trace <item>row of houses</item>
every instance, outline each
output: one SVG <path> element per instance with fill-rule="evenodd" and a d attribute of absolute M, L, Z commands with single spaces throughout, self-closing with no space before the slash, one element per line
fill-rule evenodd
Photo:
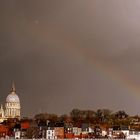
<path fill-rule="evenodd" d="M 47 123 L 47 125 L 42 122 L 38 122 L 31 120 L 26 120 L 22 121 L 3 124 L 0 124 L 0 139 L 1 137 L 8 138 L 13 138 L 20 139 L 20 138 L 24 139 L 35 138 L 58 139 L 73 139 L 92 138 L 136 138 L 140 137 L 140 131 L 133 129 L 127 126 L 114 126 L 110 128 L 105 127 L 97 125 L 95 126 L 91 125 L 87 123 L 83 123 L 79 126 L 71 124 L 57 123 Z"/>
<path fill-rule="evenodd" d="M 40 127 L 38 133 L 40 134 L 38 135 L 35 130 L 31 138 L 38 138 L 55 139 L 79 139 L 99 138 L 119 138 L 136 139 L 140 138 L 140 131 L 132 129 L 126 126 L 115 126 L 111 128 L 105 129 L 106 128 L 101 128 L 97 126 L 93 128 L 94 127 L 87 126 L 83 126 L 85 127 L 67 127 L 69 128 L 61 127 L 50 127 L 44 128 L 46 127 Z M 23 138 L 25 137 L 21 137 L 23 136 L 18 135 L 18 138 Z M 17 135 L 15 135 L 15 138 L 17 138 Z M 20 131 L 19 133 L 21 134 Z"/>
<path fill-rule="evenodd" d="M 77 138 L 77 139 L 84 138 L 94 138 L 96 134 L 96 136 L 101 136 L 102 131 L 101 131 L 100 127 L 96 127 L 96 129 L 90 126 L 89 124 L 83 123 L 80 127 L 76 126 L 72 126 L 71 124 L 65 125 L 63 123 L 59 123 L 54 125 L 54 123 L 46 125 L 44 125 L 40 123 L 39 124 L 34 121 L 25 121 L 17 123 L 14 126 L 12 123 L 13 127 L 9 127 L 12 125 L 10 124 L 1 124 L 0 127 L 0 137 L 7 137 L 20 139 L 21 138 L 25 139 L 32 138 L 38 138 L 55 139 L 64 139 L 64 138 L 68 139 Z"/>
<path fill-rule="evenodd" d="M 22 129 L 24 128 L 19 129 L 15 129 L 14 134 L 16 139 L 17 138 L 38 138 L 55 139 L 71 139 L 76 138 L 74 139 L 89 138 L 95 138 L 95 129 L 91 128 L 88 124 L 83 124 L 82 127 L 75 127 L 77 126 L 73 127 L 59 126 L 44 126 L 30 127 L 27 129 Z M 100 135 L 101 137 L 101 129 L 97 128 L 99 129 L 96 129 L 96 134 L 97 136 L 97 131 L 99 136 Z M 99 131 L 100 129 L 100 132 L 98 132 Z M 29 133 L 30 131 L 30 135 Z"/>
<path fill-rule="evenodd" d="M 32 138 L 37 138 L 54 139 L 79 139 L 99 138 L 109 138 L 114 139 L 119 138 L 126 139 L 124 138 L 131 139 L 139 139 L 140 137 L 140 131 L 132 130 L 126 127 L 110 128 L 107 130 L 101 129 L 99 128 L 93 129 L 90 127 L 84 130 L 82 128 L 76 127 L 69 128 L 65 129 L 64 127 L 51 127 L 43 128 L 45 127 L 40 127 L 38 133 L 37 132 L 34 128 L 34 132 L 32 134 Z M 25 138 L 26 135 L 25 132 L 23 136 L 22 132 L 24 131 L 20 130 L 16 130 L 18 131 L 15 131 L 15 138 Z M 96 132 L 96 136 L 95 134 Z"/>

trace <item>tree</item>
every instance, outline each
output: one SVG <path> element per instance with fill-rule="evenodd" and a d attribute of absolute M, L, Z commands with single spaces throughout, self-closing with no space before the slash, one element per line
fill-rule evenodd
<path fill-rule="evenodd" d="M 91 110 L 87 110 L 85 111 L 86 117 L 84 121 L 87 123 L 94 123 L 95 113 L 95 112 Z"/>
<path fill-rule="evenodd" d="M 48 120 L 49 116 L 49 114 L 45 113 L 39 113 L 41 114 L 36 114 L 34 118 L 36 119 L 34 120 Z"/>
<path fill-rule="evenodd" d="M 118 111 L 113 114 L 112 113 L 113 125 L 129 125 L 130 124 L 130 120 L 128 115 L 125 111 L 121 110 Z"/>
<path fill-rule="evenodd" d="M 106 123 L 110 124 L 111 123 L 111 119 L 112 111 L 108 109 L 98 109 L 95 113 L 95 119 L 97 124 L 101 124 Z"/>
<path fill-rule="evenodd" d="M 47 125 L 47 121 L 49 121 L 51 123 L 56 124 L 54 123 L 58 120 L 58 116 L 55 114 L 42 113 L 40 114 L 35 115 L 35 117 L 34 117 L 36 121 L 39 126 L 46 126 Z"/>
<path fill-rule="evenodd" d="M 28 129 L 27 128 L 27 132 L 26 135 L 27 133 L 27 138 L 30 139 L 35 138 L 39 138 L 39 130 L 37 128 L 31 127 Z"/>
<path fill-rule="evenodd" d="M 124 119 L 128 117 L 128 114 L 123 110 L 121 110 L 115 113 L 115 117 L 118 119 Z"/>
<path fill-rule="evenodd" d="M 70 115 L 72 119 L 76 124 L 77 120 L 78 122 L 80 118 L 80 110 L 78 109 L 73 109 L 70 113 Z"/>
<path fill-rule="evenodd" d="M 58 116 L 55 114 L 49 114 L 48 119 L 48 120 L 52 122 L 56 122 L 58 120 Z"/>

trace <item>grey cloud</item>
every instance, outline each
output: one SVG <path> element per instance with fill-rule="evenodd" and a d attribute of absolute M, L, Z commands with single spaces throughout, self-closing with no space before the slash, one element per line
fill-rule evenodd
<path fill-rule="evenodd" d="M 0 83 L 1 93 L 2 91 L 1 101 L 4 102 L 10 88 L 10 83 L 12 79 L 15 79 L 17 86 L 17 90 L 22 102 L 23 115 L 31 115 L 41 109 L 44 111 L 55 112 L 60 114 L 66 112 L 75 107 L 96 109 L 97 108 L 107 107 L 116 110 L 122 108 L 126 109 L 130 113 L 139 113 L 138 104 L 139 106 L 139 101 L 137 95 L 133 96 L 134 93 L 123 85 L 119 84 L 116 79 L 112 80 L 111 76 L 104 71 L 111 70 L 115 74 L 120 76 L 124 80 L 128 79 L 135 85 L 139 85 L 139 54 L 140 50 L 139 45 L 140 44 L 139 39 L 140 31 L 139 22 L 140 4 L 139 0 L 130 1 L 130 0 L 125 1 L 105 0 L 107 1 L 97 0 L 94 1 L 90 0 L 64 1 L 66 0 L 54 1 L 47 0 L 35 1 L 25 1 L 1 1 L 0 8 L 0 15 L 1 19 L 0 28 L 0 76 L 1 78 Z M 102 65 L 103 69 L 97 67 L 94 63 L 94 61 Z M 133 107 L 129 105 L 130 101 L 135 102 Z M 34 101 L 31 105 L 31 103 L 34 98 Z"/>

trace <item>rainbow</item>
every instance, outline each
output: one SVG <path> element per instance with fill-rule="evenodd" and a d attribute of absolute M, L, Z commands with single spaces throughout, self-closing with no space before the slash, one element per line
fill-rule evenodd
<path fill-rule="evenodd" d="M 64 45 L 60 47 L 71 49 L 79 55 L 79 57 L 82 57 L 83 61 L 87 61 L 87 63 L 93 67 L 98 73 L 106 76 L 106 77 L 111 79 L 116 82 L 121 86 L 127 90 L 132 93 L 137 93 L 134 95 L 138 95 L 139 96 L 140 91 L 140 87 L 136 84 L 134 83 L 129 79 L 121 75 L 116 72 L 113 71 L 110 67 L 99 61 L 95 57 L 93 58 L 89 57 L 91 56 L 86 56 L 85 58 L 85 48 L 81 48 L 76 41 L 72 40 L 70 40 L 71 36 L 67 35 L 64 35 L 61 30 L 61 27 L 60 29 L 56 29 L 54 26 L 48 25 L 49 28 L 45 29 L 43 28 L 48 26 L 46 25 L 45 25 L 41 27 L 35 27 L 39 25 L 27 25 L 29 26 L 29 29 L 22 29 L 25 31 L 23 31 L 26 35 L 26 31 L 29 36 L 30 34 L 30 38 L 34 40 L 40 44 L 46 44 L 51 43 L 56 45 L 57 41 L 58 41 L 59 44 L 60 42 Z M 39 24 L 39 22 L 37 23 Z"/>

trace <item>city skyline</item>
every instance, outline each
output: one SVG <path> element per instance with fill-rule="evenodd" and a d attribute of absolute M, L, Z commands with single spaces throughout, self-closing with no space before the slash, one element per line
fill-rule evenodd
<path fill-rule="evenodd" d="M 60 114 L 68 113 L 72 108 L 87 109 L 95 110 L 99 108 L 107 108 L 114 111 L 119 110 L 124 110 L 130 114 L 140 114 L 139 105 L 140 107 L 140 67 L 139 63 L 140 59 L 140 29 L 139 25 L 140 13 L 140 4 L 139 0 L 116 1 L 108 0 L 104 1 L 98 0 L 87 0 L 67 1 L 63 0 L 55 1 L 38 1 L 34 0 L 28 1 L 20 1 L 15 0 L 11 1 L 0 1 L 0 18 L 1 16 L 0 31 L 0 86 L 1 94 L 0 103 L 5 103 L 5 97 L 9 94 L 12 80 L 15 80 L 17 92 L 21 101 L 22 111 L 21 110 L 22 116 L 32 116 L 40 112 L 46 112 Z"/>

